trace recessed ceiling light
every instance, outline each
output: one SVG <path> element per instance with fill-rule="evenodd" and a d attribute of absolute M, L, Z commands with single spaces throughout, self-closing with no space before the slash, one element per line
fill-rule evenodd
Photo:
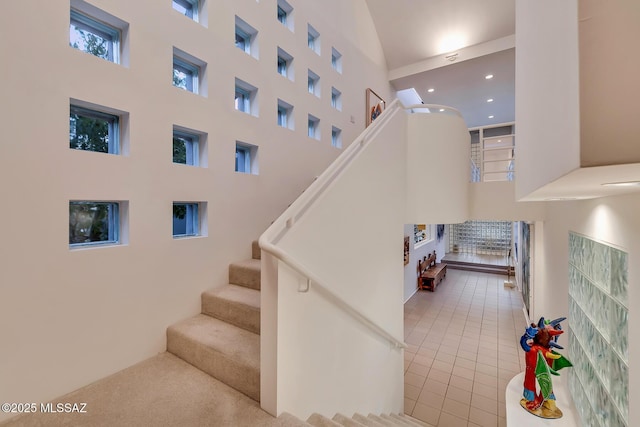
<path fill-rule="evenodd" d="M 636 186 L 640 186 L 640 181 L 623 181 L 625 182 L 620 182 L 604 183 L 601 185 L 606 186 L 614 186 L 621 187 Z"/>
<path fill-rule="evenodd" d="M 427 91 L 427 92 L 432 93 L 433 93 L 435 89 L 433 88 L 429 88 Z"/>
<path fill-rule="evenodd" d="M 487 102 L 490 103 L 494 101 L 494 99 L 493 98 L 489 98 L 488 100 L 487 98 Z"/>
<path fill-rule="evenodd" d="M 494 117 L 494 115 L 489 115 L 488 117 L 489 119 L 493 119 Z"/>
<path fill-rule="evenodd" d="M 438 110 L 441 112 L 444 112 L 445 110 L 446 109 L 442 108 Z"/>
<path fill-rule="evenodd" d="M 492 79 L 494 77 L 493 74 L 489 74 L 485 76 L 485 79 Z"/>

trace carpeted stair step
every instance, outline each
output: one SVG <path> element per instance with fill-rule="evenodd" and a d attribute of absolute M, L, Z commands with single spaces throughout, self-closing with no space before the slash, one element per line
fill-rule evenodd
<path fill-rule="evenodd" d="M 196 367 L 257 401 L 260 399 L 260 339 L 259 335 L 206 315 L 201 314 L 170 326 L 167 330 L 167 350 Z"/>
<path fill-rule="evenodd" d="M 389 427 L 397 427 L 398 423 L 391 421 L 385 419 L 380 416 L 378 416 L 374 414 L 368 414 L 368 418 L 369 418 L 384 426 Z"/>
<path fill-rule="evenodd" d="M 229 283 L 254 289 L 260 290 L 261 262 L 259 259 L 251 259 L 232 263 L 229 267 Z"/>
<path fill-rule="evenodd" d="M 434 427 L 430 424 L 426 423 L 408 415 L 404 414 L 403 414 L 398 415 L 398 416 L 410 422 L 414 425 L 418 427 Z"/>
<path fill-rule="evenodd" d="M 202 294 L 202 313 L 211 316 L 252 332 L 258 334 L 260 333 L 260 291 L 242 286 L 230 284 L 207 291 Z"/>
<path fill-rule="evenodd" d="M 345 427 L 366 427 L 365 425 L 345 416 L 342 414 L 338 413 L 331 419 L 334 421 L 340 424 Z"/>
<path fill-rule="evenodd" d="M 283 412 L 277 419 L 279 427 L 307 427 L 312 425 L 301 420 L 295 416 L 287 412 Z"/>
<path fill-rule="evenodd" d="M 261 259 L 261 250 L 259 244 L 259 243 L 257 240 L 252 242 L 252 258 L 255 259 Z"/>
<path fill-rule="evenodd" d="M 385 427 L 384 425 L 379 423 L 376 421 L 361 414 L 357 413 L 352 417 L 355 421 L 356 421 L 368 427 Z"/>
<path fill-rule="evenodd" d="M 342 425 L 318 413 L 314 413 L 307 419 L 307 423 L 313 426 L 318 427 L 340 427 Z"/>
<path fill-rule="evenodd" d="M 396 426 L 411 427 L 411 426 L 415 427 L 416 425 L 412 423 L 408 420 L 395 414 L 389 414 L 391 415 L 384 414 L 379 415 L 384 419 L 388 421 L 394 422 Z"/>

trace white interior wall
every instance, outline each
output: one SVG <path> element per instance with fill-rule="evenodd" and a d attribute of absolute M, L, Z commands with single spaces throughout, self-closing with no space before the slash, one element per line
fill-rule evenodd
<path fill-rule="evenodd" d="M 404 269 L 404 303 L 418 291 L 417 284 L 418 271 L 418 261 L 427 256 L 435 250 L 437 257 L 437 262 L 440 262 L 447 250 L 448 234 L 448 227 L 445 228 L 445 234 L 441 240 L 437 240 L 437 224 L 431 224 L 432 230 L 432 235 L 433 239 L 414 249 L 413 237 L 414 233 L 414 224 L 404 224 L 404 235 L 410 238 L 409 262 Z"/>
<path fill-rule="evenodd" d="M 536 319 L 541 316 L 550 317 L 568 316 L 568 237 L 570 230 L 617 247 L 628 253 L 629 315 L 629 402 L 636 402 L 640 396 L 640 376 L 635 363 L 640 356 L 640 336 L 632 331 L 640 304 L 640 290 L 636 285 L 640 279 L 640 243 L 638 239 L 640 232 L 640 220 L 636 214 L 640 209 L 640 195 L 630 195 L 596 199 L 577 202 L 559 202 L 549 203 L 547 210 L 547 217 L 540 237 L 536 231 L 536 245 L 540 244 L 542 248 L 535 250 L 536 263 L 541 263 L 542 268 L 536 268 L 536 276 L 534 280 L 534 311 L 531 318 Z M 629 412 L 629 426 L 640 425 L 640 412 L 637 407 L 630 405 Z"/>
<path fill-rule="evenodd" d="M 516 200 L 520 199 L 542 186 L 564 175 L 580 166 L 580 116 L 579 109 L 577 0 L 558 1 L 550 0 L 531 1 L 525 0 L 516 0 L 516 94 L 517 151 L 516 164 L 517 175 L 516 186 Z"/>
<path fill-rule="evenodd" d="M 2 67 L 0 122 L 5 132 L 0 149 L 0 180 L 5 208 L 0 211 L 0 220 L 7 226 L 0 251 L 0 323 L 4 331 L 0 365 L 0 401 L 47 401 L 165 350 L 165 327 L 200 311 L 200 292 L 226 283 L 229 262 L 250 257 L 250 243 L 341 151 L 331 147 L 331 125 L 341 128 L 344 147 L 364 129 L 365 89 L 369 86 L 389 100 L 390 92 L 380 46 L 363 0 L 310 2 L 288 0 L 294 8 L 295 32 L 288 31 L 276 19 L 276 0 L 206 0 L 207 27 L 194 22 L 174 11 L 169 0 L 91 0 L 91 4 L 128 23 L 126 66 L 113 64 L 69 47 L 69 2 L 39 0 L 28 3 L 4 3 L 0 23 L 6 36 L 0 39 L 0 53 L 11 66 Z M 129 155 L 116 156 L 70 150 L 67 141 L 70 97 L 127 112 Z M 128 245 L 70 251 L 67 234 L 68 200 L 128 201 Z M 174 124 L 208 133 L 208 168 L 194 168 L 171 163 L 171 131 Z M 208 202 L 208 237 L 174 240 L 171 234 L 171 203 L 176 200 Z M 173 46 L 206 62 L 207 98 L 172 87 L 170 82 Z M 233 110 L 234 79 L 238 77 L 258 87 L 259 118 Z M 246 175 L 233 172 L 235 140 L 259 146 L 260 175 Z M 259 31 L 259 60 L 253 58 L 234 47 L 234 20 L 236 14 Z M 275 55 L 279 45 L 293 56 L 297 79 L 293 82 L 276 74 Z M 276 100 L 279 96 L 295 107 L 295 131 L 276 127 Z M 308 112 L 320 118 L 322 139 L 318 141 L 307 137 L 306 120 Z M 307 47 L 307 21 L 321 33 L 321 56 Z M 321 99 L 307 92 L 307 68 L 321 76 Z M 342 52 L 342 75 L 331 68 L 331 46 Z M 331 86 L 342 91 L 342 112 L 330 107 Z"/>

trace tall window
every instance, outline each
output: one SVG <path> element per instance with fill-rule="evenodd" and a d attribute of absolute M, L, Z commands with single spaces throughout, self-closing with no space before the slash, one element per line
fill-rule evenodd
<path fill-rule="evenodd" d="M 294 129 L 293 117 L 292 116 L 293 106 L 279 99 L 278 98 L 277 109 L 277 122 L 278 126 L 290 129 Z"/>
<path fill-rule="evenodd" d="M 71 47 L 112 62 L 119 63 L 120 59 L 119 55 L 120 49 L 120 30 L 116 28 L 95 20 L 90 17 L 72 9 L 70 13 L 69 43 Z"/>
<path fill-rule="evenodd" d="M 254 116 L 258 117 L 258 111 L 256 98 L 258 89 L 248 83 L 236 78 L 235 81 L 235 109 Z"/>
<path fill-rule="evenodd" d="M 315 95 L 315 96 L 320 97 L 320 78 L 317 74 L 310 70 L 308 70 L 308 92 Z"/>
<path fill-rule="evenodd" d="M 258 147 L 257 146 L 238 141 L 236 141 L 235 164 L 235 171 L 241 173 L 258 175 L 257 151 Z"/>
<path fill-rule="evenodd" d="M 172 0 L 173 8 L 175 10 L 187 17 L 197 22 L 198 20 L 198 12 L 199 4 L 198 0 Z"/>
<path fill-rule="evenodd" d="M 115 202 L 71 201 L 69 203 L 69 244 L 72 248 L 76 247 L 93 245 L 114 244 L 119 243 L 119 204 Z"/>
<path fill-rule="evenodd" d="M 308 137 L 320 140 L 320 119 L 310 114 L 308 116 Z"/>
<path fill-rule="evenodd" d="M 277 20 L 290 30 L 293 31 L 293 20 L 291 14 L 293 10 L 292 6 L 285 0 L 277 0 Z"/>
<path fill-rule="evenodd" d="M 294 78 L 292 62 L 293 62 L 293 57 L 285 51 L 278 46 L 277 53 L 277 72 L 283 76 L 288 77 L 291 81 Z"/>
<path fill-rule="evenodd" d="M 255 58 L 258 58 L 257 34 L 257 30 L 236 15 L 235 20 L 235 43 L 236 47 Z"/>
<path fill-rule="evenodd" d="M 195 93 L 198 93 L 198 77 L 199 71 L 198 67 L 174 56 L 173 63 L 173 86 Z"/>
<path fill-rule="evenodd" d="M 342 56 L 339 51 L 338 51 L 334 48 L 332 48 L 331 62 L 332 66 L 333 69 L 340 73 L 342 73 Z"/>
<path fill-rule="evenodd" d="M 119 154 L 119 118 L 118 116 L 71 105 L 70 108 L 70 148 L 73 149 L 113 154 Z"/>
<path fill-rule="evenodd" d="M 173 162 L 176 163 L 194 166 L 199 166 L 199 135 L 175 130 L 173 132 Z"/>
<path fill-rule="evenodd" d="M 308 47 L 315 52 L 315 53 L 320 54 L 320 36 L 319 32 L 314 29 L 309 23 L 308 26 Z"/>
<path fill-rule="evenodd" d="M 331 144 L 332 146 L 338 148 L 342 148 L 342 146 L 341 129 L 338 128 L 332 125 Z"/>
<path fill-rule="evenodd" d="M 342 107 L 341 92 L 334 87 L 332 87 L 331 94 L 331 106 L 336 109 L 340 111 L 341 111 Z"/>
<path fill-rule="evenodd" d="M 175 202 L 173 205 L 173 237 L 183 237 L 196 236 L 200 234 L 199 219 L 199 203 L 189 203 Z"/>

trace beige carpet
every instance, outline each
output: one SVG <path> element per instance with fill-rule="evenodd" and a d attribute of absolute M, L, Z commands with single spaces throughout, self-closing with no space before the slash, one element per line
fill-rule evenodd
<path fill-rule="evenodd" d="M 1 427 L 62 426 L 136 426 L 270 426 L 283 425 L 282 420 L 278 420 L 260 409 L 259 404 L 243 394 L 217 380 L 169 353 L 163 353 L 97 382 L 57 399 L 53 402 L 87 403 L 85 414 L 36 414 L 16 417 L 0 424 Z"/>

